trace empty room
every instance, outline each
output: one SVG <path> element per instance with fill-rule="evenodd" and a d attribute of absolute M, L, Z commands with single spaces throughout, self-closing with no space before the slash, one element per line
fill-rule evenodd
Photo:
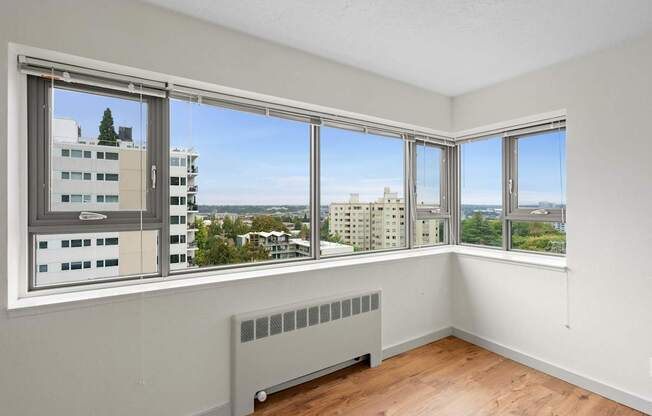
<path fill-rule="evenodd" d="M 0 416 L 169 416 L 468 415 L 623 416 L 652 414 L 652 214 L 652 0 L 0 0 Z"/>

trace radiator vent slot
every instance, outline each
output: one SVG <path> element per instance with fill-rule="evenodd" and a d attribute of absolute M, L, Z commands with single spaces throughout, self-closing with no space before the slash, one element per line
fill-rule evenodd
<path fill-rule="evenodd" d="M 296 328 L 299 329 L 307 327 L 307 309 L 301 309 L 296 311 L 296 319 L 297 323 Z"/>
<path fill-rule="evenodd" d="M 293 311 L 289 312 L 285 312 L 283 316 L 283 324 L 284 332 L 288 332 L 294 330 L 295 328 L 295 313 L 296 312 Z"/>
<path fill-rule="evenodd" d="M 317 306 L 313 306 L 308 309 L 309 319 L 309 326 L 313 326 L 318 324 L 319 322 L 319 307 Z"/>
<path fill-rule="evenodd" d="M 240 338 L 242 343 L 246 342 L 253 341 L 254 337 L 254 322 L 253 320 L 249 320 L 247 321 L 243 321 L 241 324 L 241 333 Z"/>
<path fill-rule="evenodd" d="M 353 315 L 357 315 L 360 314 L 361 308 L 360 302 L 360 298 L 357 297 L 352 299 L 352 311 Z"/>
<path fill-rule="evenodd" d="M 275 314 L 270 317 L 270 334 L 271 336 L 276 335 L 281 333 L 283 329 L 282 318 L 282 314 L 278 313 L 280 314 Z"/>
<path fill-rule="evenodd" d="M 331 319 L 334 320 L 340 319 L 341 303 L 339 302 L 333 302 L 331 305 Z"/>
<path fill-rule="evenodd" d="M 345 318 L 351 316 L 351 300 L 349 299 L 347 299 L 342 301 L 342 317 Z"/>
<path fill-rule="evenodd" d="M 267 316 L 241 321 L 240 326 L 240 342 L 244 343 L 292 331 L 327 323 L 331 321 L 349 318 L 353 316 L 378 310 L 380 306 L 380 296 L 378 292 L 358 297 L 349 298 L 318 305 L 313 305 L 295 310 L 277 313 Z"/>
<path fill-rule="evenodd" d="M 256 319 L 256 339 L 264 338 L 268 336 L 268 321 L 269 321 L 268 317 L 264 317 Z"/>

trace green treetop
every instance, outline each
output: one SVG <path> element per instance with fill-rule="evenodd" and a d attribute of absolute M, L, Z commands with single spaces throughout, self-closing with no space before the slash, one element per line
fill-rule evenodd
<path fill-rule="evenodd" d="M 118 146 L 118 135 L 115 131 L 113 118 L 110 108 L 108 108 L 104 111 L 102 119 L 100 123 L 99 128 L 100 133 L 98 139 L 98 144 L 102 145 L 111 146 Z"/>

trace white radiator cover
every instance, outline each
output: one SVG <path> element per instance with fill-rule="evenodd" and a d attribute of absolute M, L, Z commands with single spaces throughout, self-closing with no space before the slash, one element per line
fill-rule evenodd
<path fill-rule="evenodd" d="M 232 374 L 231 393 L 232 415 L 237 416 L 248 415 L 254 411 L 254 395 L 258 392 L 361 356 L 369 354 L 371 367 L 379 365 L 382 359 L 381 338 L 381 290 L 374 290 L 305 301 L 300 303 L 235 315 L 232 319 Z"/>

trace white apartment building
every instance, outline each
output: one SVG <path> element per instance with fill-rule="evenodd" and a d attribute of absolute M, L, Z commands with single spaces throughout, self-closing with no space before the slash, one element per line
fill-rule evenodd
<path fill-rule="evenodd" d="M 147 162 L 145 148 L 134 143 L 131 137 L 131 128 L 120 127 L 118 146 L 99 145 L 96 139 L 82 138 L 79 124 L 75 120 L 54 118 L 52 131 L 53 141 L 52 145 L 50 178 L 51 182 L 50 209 L 54 211 L 117 211 L 146 209 Z M 158 270 L 157 258 L 159 239 L 157 232 L 142 232 L 137 231 L 93 234 L 41 235 L 36 243 L 35 276 L 39 284 L 50 284 L 154 272 Z M 197 183 L 197 153 L 188 149 L 171 149 L 170 157 L 170 269 L 180 269 L 192 267 L 196 246 L 194 242 Z M 143 258 L 129 258 L 140 252 L 141 243 L 143 247 Z"/>
<path fill-rule="evenodd" d="M 389 187 L 385 187 L 383 196 L 374 202 L 360 202 L 358 194 L 351 194 L 348 202 L 330 203 L 328 216 L 330 233 L 339 236 L 343 243 L 354 246 L 361 250 L 372 250 L 396 248 L 405 246 L 405 200 L 391 191 Z M 416 245 L 436 244 L 439 240 L 439 222 L 434 220 L 416 220 L 415 225 L 415 231 Z"/>
<path fill-rule="evenodd" d="M 247 244 L 251 244 L 255 246 L 262 246 L 268 252 L 270 259 L 276 260 L 310 256 L 310 241 L 297 238 L 291 238 L 292 234 L 283 232 L 273 231 L 271 232 L 250 232 L 242 235 L 238 235 L 236 239 L 236 245 L 241 246 Z M 330 256 L 350 253 L 353 252 L 353 246 L 325 241 L 320 241 L 320 256 Z"/>

